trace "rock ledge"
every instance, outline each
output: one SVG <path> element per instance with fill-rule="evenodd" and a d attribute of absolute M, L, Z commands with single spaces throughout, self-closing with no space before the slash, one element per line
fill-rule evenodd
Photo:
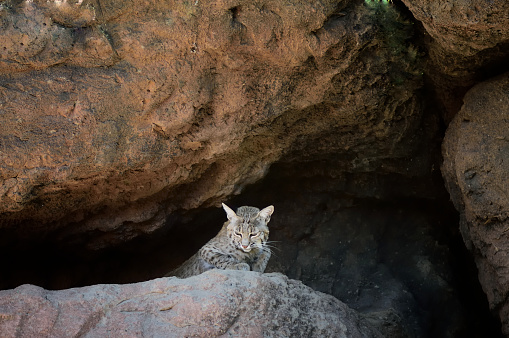
<path fill-rule="evenodd" d="M 280 273 L 262 274 L 250 272 L 214 270 L 189 279 L 163 278 L 134 284 L 118 285 L 100 285 L 56 291 L 49 291 L 33 285 L 24 285 L 15 289 L 0 292 L 0 330 L 4 337 L 43 337 L 83 336 L 92 337 L 138 337 L 151 336 L 205 337 L 228 336 L 259 337 L 381 337 L 380 333 L 371 327 L 355 312 L 334 297 L 314 291 L 300 282 L 289 279 Z"/>

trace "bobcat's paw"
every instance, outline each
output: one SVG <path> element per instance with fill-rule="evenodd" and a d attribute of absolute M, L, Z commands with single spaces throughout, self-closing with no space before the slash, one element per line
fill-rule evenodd
<path fill-rule="evenodd" d="M 254 265 L 252 269 L 252 271 L 263 273 L 265 269 L 265 267 L 262 268 L 261 266 Z"/>
<path fill-rule="evenodd" d="M 231 267 L 235 270 L 239 270 L 250 271 L 250 267 L 249 264 L 245 263 L 239 263 L 234 265 Z"/>

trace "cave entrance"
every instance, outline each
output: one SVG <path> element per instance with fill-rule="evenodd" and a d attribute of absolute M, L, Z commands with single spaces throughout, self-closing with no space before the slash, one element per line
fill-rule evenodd
<path fill-rule="evenodd" d="M 500 336 L 500 323 L 490 314 L 485 296 L 477 280 L 477 273 L 472 259 L 464 246 L 458 230 L 458 215 L 450 203 L 439 175 L 426 182 L 415 183 L 397 175 L 347 174 L 332 177 L 324 173 L 319 163 L 309 164 L 305 175 L 298 175 L 293 163 L 274 164 L 265 179 L 245 189 L 243 193 L 226 202 L 232 209 L 247 204 L 261 208 L 271 204 L 275 206 L 275 212 L 269 225 L 274 248 L 266 272 L 280 272 L 315 289 L 332 295 L 369 317 L 383 318 L 390 325 L 389 332 L 411 336 Z M 185 260 L 218 232 L 226 218 L 223 209 L 218 207 L 173 214 L 167 221 L 167 225 L 153 234 L 138 238 L 126 244 L 96 252 L 82 252 L 51 239 L 42 242 L 20 243 L 4 249 L 3 256 L 11 258 L 5 264 L 1 288 L 12 288 L 24 283 L 34 284 L 50 289 L 59 289 L 103 283 L 131 283 L 160 277 Z"/>

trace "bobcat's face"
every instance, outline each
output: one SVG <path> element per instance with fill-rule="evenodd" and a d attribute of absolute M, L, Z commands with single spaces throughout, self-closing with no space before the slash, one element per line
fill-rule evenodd
<path fill-rule="evenodd" d="M 269 232 L 268 227 L 262 222 L 256 222 L 256 220 L 247 220 L 241 217 L 232 228 L 228 231 L 231 242 L 235 247 L 245 252 L 249 252 L 254 247 L 262 248 L 264 244 L 267 240 Z M 257 226 L 251 224 L 252 223 L 261 223 Z"/>
<path fill-rule="evenodd" d="M 237 210 L 237 213 L 233 212 L 230 208 L 223 204 L 223 207 L 227 213 L 228 218 L 230 222 L 227 228 L 227 233 L 232 245 L 236 248 L 248 253 L 254 248 L 262 249 L 265 243 L 268 239 L 269 231 L 267 224 L 274 209 L 272 205 L 260 211 L 259 209 L 252 207 L 242 207 Z"/>

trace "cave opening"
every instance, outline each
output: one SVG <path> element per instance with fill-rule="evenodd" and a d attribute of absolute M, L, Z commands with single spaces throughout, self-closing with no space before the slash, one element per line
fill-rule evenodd
<path fill-rule="evenodd" d="M 246 188 L 241 194 L 224 202 L 234 209 L 245 204 L 261 208 L 271 204 L 276 208 L 269 226 L 275 247 L 266 272 L 280 272 L 317 290 L 334 296 L 369 318 L 383 319 L 388 324 L 387 333 L 396 335 L 437 337 L 449 334 L 460 337 L 501 336 L 500 323 L 489 311 L 486 298 L 477 279 L 477 272 L 472 258 L 465 248 L 458 229 L 458 215 L 450 202 L 437 172 L 430 187 L 430 181 L 418 183 L 395 174 L 344 174 L 333 177 L 327 173 L 327 164 L 318 162 L 299 165 L 305 174 L 297 175 L 294 163 L 276 163 L 263 180 Z M 185 260 L 216 234 L 226 219 L 221 207 L 176 213 L 166 220 L 167 225 L 154 233 L 115 247 L 93 252 L 85 251 L 79 245 L 70 247 L 53 239 L 2 248 L 3 257 L 10 257 L 5 263 L 1 287 L 6 290 L 28 282 L 51 290 L 105 283 L 131 283 L 160 277 Z M 424 198 L 418 194 L 424 188 L 429 191 Z"/>

